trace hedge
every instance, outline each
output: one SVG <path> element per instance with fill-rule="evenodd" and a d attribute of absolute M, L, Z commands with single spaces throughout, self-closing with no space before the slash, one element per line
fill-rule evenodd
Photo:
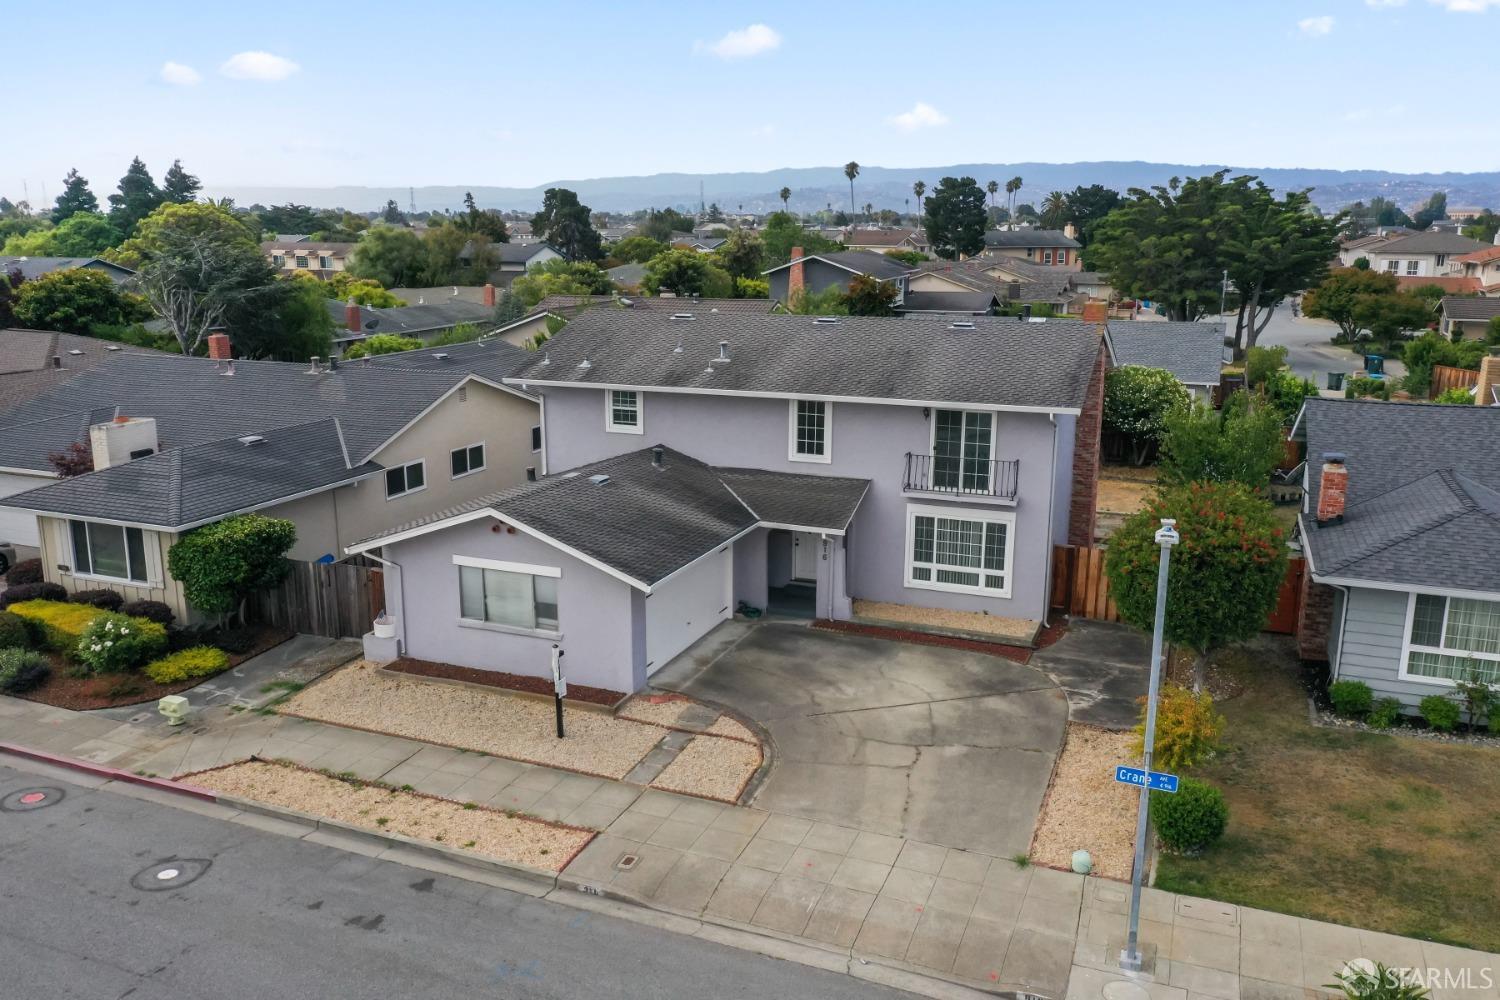
<path fill-rule="evenodd" d="M 147 664 L 144 669 L 147 676 L 156 683 L 167 684 L 198 677 L 204 677 L 221 672 L 229 666 L 229 656 L 222 650 L 208 646 L 199 646 L 177 652 Z"/>
<path fill-rule="evenodd" d="M 29 648 L 34 644 L 36 631 L 26 619 L 8 611 L 0 611 L 0 649 L 9 648 Z"/>
<path fill-rule="evenodd" d="M 20 694 L 40 686 L 50 676 L 51 668 L 46 659 L 39 654 L 25 649 L 15 648 L 2 648 L 0 652 L 0 692 L 8 694 Z"/>
<path fill-rule="evenodd" d="M 70 655 L 75 652 L 79 640 L 87 626 L 96 618 L 109 612 L 90 605 L 48 600 L 29 600 L 8 606 L 8 611 L 36 624 L 41 633 L 43 645 L 53 651 Z"/>

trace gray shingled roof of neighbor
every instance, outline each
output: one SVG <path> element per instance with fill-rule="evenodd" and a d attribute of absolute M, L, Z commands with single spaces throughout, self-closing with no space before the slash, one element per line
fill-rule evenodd
<path fill-rule="evenodd" d="M 446 372 L 458 377 L 471 373 L 492 381 L 498 382 L 511 374 L 529 359 L 531 352 L 495 337 L 462 344 L 420 348 L 416 350 L 369 356 L 344 364 L 351 366 L 396 367 L 410 369 Z"/>
<path fill-rule="evenodd" d="M 120 354 L 156 354 L 152 349 L 59 332 L 12 328 L 0 330 L 0 411 L 13 407 L 54 385 L 64 382 L 108 359 Z M 53 357 L 60 359 L 60 366 L 53 367 Z"/>
<path fill-rule="evenodd" d="M 1381 254 L 1430 253 L 1463 254 L 1487 248 L 1489 244 L 1452 232 L 1432 231 L 1416 233 L 1395 239 L 1378 247 L 1369 248 L 1374 252 Z"/>
<path fill-rule="evenodd" d="M 212 360 L 167 354 L 123 354 L 106 361 L 0 415 L 0 468 L 52 471 L 47 456 L 87 437 L 88 425 L 119 415 L 156 418 L 161 447 L 170 449 L 332 417 L 340 417 L 351 461 L 361 462 L 467 377 L 467 372 L 417 370 L 400 366 L 347 364 L 311 375 L 307 365 L 266 361 L 234 361 L 234 375 L 222 374 L 222 366 Z"/>
<path fill-rule="evenodd" d="M 502 264 L 528 263 L 535 256 L 545 250 L 551 250 L 550 245 L 544 242 L 532 243 L 499 243 L 491 244 L 491 249 L 495 254 L 497 260 Z"/>
<path fill-rule="evenodd" d="M 118 284 L 122 284 L 134 277 L 135 271 L 122 265 L 96 257 L 50 257 L 28 256 L 0 256 L 0 272 L 9 273 L 18 269 L 25 279 L 31 280 L 57 270 L 66 270 L 88 266 L 106 272 Z"/>
<path fill-rule="evenodd" d="M 1440 303 L 1443 313 L 1450 319 L 1469 321 L 1484 321 L 1500 315 L 1500 297 L 1482 297 L 1444 296 Z"/>
<path fill-rule="evenodd" d="M 1163 369 L 1170 372 L 1184 385 L 1218 385 L 1223 364 L 1225 327 L 1222 323 L 1129 321 L 1110 321 L 1107 325 L 1117 364 Z"/>
<path fill-rule="evenodd" d="M 912 272 L 914 267 L 884 253 L 862 250 L 846 250 L 805 255 L 801 260 L 819 259 L 854 273 L 863 274 L 883 280 L 889 280 Z M 794 260 L 762 272 L 768 274 L 792 266 Z"/>
<path fill-rule="evenodd" d="M 668 391 L 940 404 L 959 403 L 1006 409 L 1071 412 L 1081 408 L 1101 344 L 1100 326 L 1073 321 L 1026 323 L 976 316 L 973 330 L 953 330 L 946 318 L 815 317 L 802 315 L 755 315 L 691 313 L 691 319 L 627 310 L 588 310 L 546 343 L 507 382 L 516 384 L 642 387 Z M 726 341 L 730 361 L 719 362 L 720 341 Z"/>
<path fill-rule="evenodd" d="M 980 315 L 987 313 L 997 302 L 996 293 L 987 291 L 911 291 L 906 293 L 898 311 L 903 313 L 924 312 L 953 313 Z"/>
<path fill-rule="evenodd" d="M 836 531 L 846 527 L 869 481 L 738 469 L 718 469 L 660 444 L 583 466 L 458 505 L 370 537 L 350 548 L 360 550 L 379 546 L 411 534 L 442 530 L 451 522 L 492 515 L 574 550 L 640 587 L 647 588 L 762 522 Z M 747 492 L 776 516 L 806 519 L 779 521 L 744 502 Z M 662 465 L 655 464 L 654 451 L 662 450 Z"/>
<path fill-rule="evenodd" d="M 353 242 L 315 242 L 305 239 L 292 240 L 280 239 L 262 242 L 261 247 L 264 252 L 281 252 L 302 255 L 326 253 L 335 256 L 342 256 L 347 254 L 358 245 Z"/>
<path fill-rule="evenodd" d="M 1317 510 L 1323 454 L 1344 453 L 1349 477 L 1344 521 L 1319 527 L 1313 514 L 1301 516 L 1301 534 L 1316 575 L 1388 585 L 1500 592 L 1500 470 L 1500 408 L 1493 407 L 1308 398 L 1293 432 L 1308 443 L 1308 509 Z"/>
<path fill-rule="evenodd" d="M 381 334 L 410 335 L 444 329 L 467 323 L 483 326 L 493 326 L 494 308 L 456 297 L 450 297 L 445 301 L 386 308 L 360 306 L 361 330 L 357 332 L 346 329 L 346 303 L 331 299 L 327 300 L 326 306 L 336 325 L 335 336 L 340 339 Z"/>
<path fill-rule="evenodd" d="M 999 230 L 988 230 L 984 235 L 985 246 L 993 248 L 1028 248 L 1032 247 L 1049 248 L 1053 247 L 1072 248 L 1080 248 L 1081 244 L 1057 230 L 1031 229 Z"/>
<path fill-rule="evenodd" d="M 234 514 L 327 489 L 379 473 L 384 467 L 370 461 L 350 468 L 338 419 L 327 418 L 313 422 L 268 430 L 250 440 L 231 437 L 163 451 L 116 466 L 65 479 L 0 500 L 0 506 L 51 514 L 181 531 Z"/>
<path fill-rule="evenodd" d="M 970 258 L 959 262 L 943 260 L 921 262 L 912 276 L 930 274 L 965 286 L 976 291 L 989 291 L 1002 301 L 1063 303 L 1071 296 L 1073 272 L 1030 264 L 1020 259 L 1002 259 Z M 990 274 L 991 270 L 1006 270 L 1015 273 L 1018 277 Z"/>
<path fill-rule="evenodd" d="M 856 229 L 848 232 L 843 242 L 848 246 L 882 246 L 895 247 L 914 236 L 914 231 L 909 229 L 870 230 L 866 229 Z"/>

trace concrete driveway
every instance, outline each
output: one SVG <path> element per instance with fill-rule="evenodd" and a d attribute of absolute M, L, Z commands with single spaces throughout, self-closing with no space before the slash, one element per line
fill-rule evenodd
<path fill-rule="evenodd" d="M 1061 689 L 1044 672 L 996 656 L 822 631 L 799 625 L 769 623 L 752 626 L 734 622 L 725 624 L 652 678 L 654 686 L 722 704 L 763 725 L 773 740 L 773 767 L 752 803 L 758 807 L 845 826 L 1000 856 L 1026 851 L 1063 736 L 1069 707 Z"/>
<path fill-rule="evenodd" d="M 1074 618 L 1065 635 L 1054 644 L 1033 654 L 1030 665 L 1047 673 L 1066 692 L 1071 721 L 1112 729 L 1130 729 L 1138 722 L 1139 700 L 1147 694 L 1151 636 L 1121 624 Z"/>

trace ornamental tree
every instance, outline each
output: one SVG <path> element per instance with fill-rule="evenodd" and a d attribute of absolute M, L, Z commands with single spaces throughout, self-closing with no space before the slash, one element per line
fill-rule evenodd
<path fill-rule="evenodd" d="M 1131 440 L 1135 465 L 1143 464 L 1152 445 L 1158 443 L 1166 429 L 1168 416 L 1188 409 L 1191 399 L 1189 392 L 1170 372 L 1161 369 L 1132 365 L 1114 369 L 1107 373 L 1103 411 L 1103 424 L 1107 430 L 1126 436 Z"/>
<path fill-rule="evenodd" d="M 1218 412 L 1201 404 L 1169 415 L 1161 442 L 1160 482 L 1179 486 L 1201 481 L 1236 482 L 1256 491 L 1263 488 L 1284 457 L 1284 425 L 1282 413 L 1272 401 L 1240 391 L 1235 393 Z"/>
<path fill-rule="evenodd" d="M 417 350 L 424 346 L 420 339 L 393 334 L 376 334 L 363 340 L 353 343 L 345 350 L 343 355 L 346 360 L 352 360 L 368 356 L 375 356 Z"/>
<path fill-rule="evenodd" d="M 15 321 L 23 326 L 35 329 L 60 331 L 88 336 L 100 328 L 124 325 L 146 318 L 149 314 L 137 296 L 122 292 L 108 275 L 95 269 L 73 268 L 53 271 L 23 283 L 16 295 L 13 310 Z"/>
<path fill-rule="evenodd" d="M 277 586 L 289 570 L 286 554 L 296 542 L 296 529 L 293 521 L 245 513 L 194 530 L 182 536 L 168 551 L 168 569 L 173 578 L 181 582 L 188 602 L 206 614 L 225 616 L 236 613 L 243 621 L 244 602 L 253 593 Z"/>
<path fill-rule="evenodd" d="M 1111 596 L 1123 621 L 1147 631 L 1154 625 L 1159 553 L 1154 537 L 1162 518 L 1174 518 L 1181 538 L 1171 554 L 1164 632 L 1166 640 L 1194 651 L 1193 690 L 1202 691 L 1209 662 L 1214 652 L 1258 634 L 1275 605 L 1286 567 L 1286 548 L 1282 529 L 1276 524 L 1270 504 L 1237 483 L 1202 482 L 1164 490 L 1110 536 L 1105 565 Z"/>

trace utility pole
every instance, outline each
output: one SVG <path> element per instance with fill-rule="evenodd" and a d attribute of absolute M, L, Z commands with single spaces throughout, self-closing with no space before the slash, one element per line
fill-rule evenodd
<path fill-rule="evenodd" d="M 1127 941 L 1119 959 L 1123 970 L 1142 971 L 1143 959 L 1138 943 L 1140 905 L 1148 828 L 1150 781 L 1162 660 L 1170 551 L 1180 540 L 1174 520 L 1164 518 L 1154 537 L 1160 551 L 1145 730 L 1143 768 L 1148 779 L 1141 786 L 1133 870 Z"/>
<path fill-rule="evenodd" d="M 1221 321 L 1225 314 L 1227 301 L 1228 272 L 1226 268 L 1223 273 L 1221 287 L 1221 308 L 1220 313 Z"/>

